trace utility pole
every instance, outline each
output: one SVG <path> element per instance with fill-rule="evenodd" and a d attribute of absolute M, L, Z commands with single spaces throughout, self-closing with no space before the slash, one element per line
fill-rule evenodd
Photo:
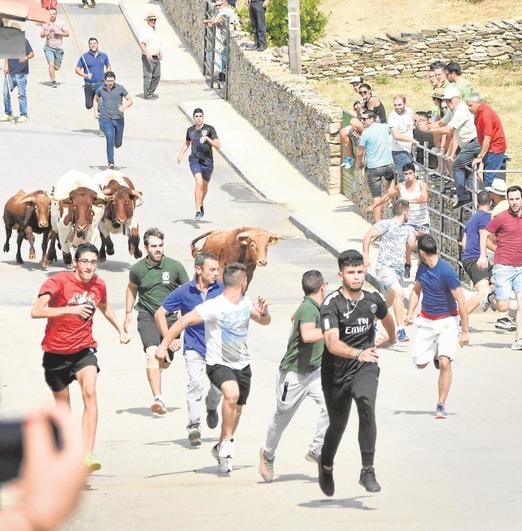
<path fill-rule="evenodd" d="M 289 40 L 288 46 L 289 54 L 289 60 L 291 73 L 299 75 L 301 74 L 301 40 L 300 17 L 300 0 L 288 0 L 288 18 Z"/>

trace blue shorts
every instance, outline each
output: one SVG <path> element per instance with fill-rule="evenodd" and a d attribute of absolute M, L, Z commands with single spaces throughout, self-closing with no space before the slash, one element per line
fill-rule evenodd
<path fill-rule="evenodd" d="M 62 48 L 55 48 L 45 45 L 44 48 L 44 54 L 49 65 L 53 62 L 56 68 L 60 68 L 62 62 L 64 51 Z"/>
<path fill-rule="evenodd" d="M 415 231 L 417 233 L 419 232 L 425 234 L 429 234 L 430 232 L 430 225 L 428 224 L 417 224 L 407 223 L 407 227 L 408 226 L 412 227 Z"/>
<path fill-rule="evenodd" d="M 193 175 L 200 174 L 205 181 L 209 182 L 211 178 L 213 171 L 214 167 L 212 162 L 208 163 L 203 163 L 196 159 L 193 159 L 189 161 L 191 171 Z"/>
<path fill-rule="evenodd" d="M 499 264 L 495 264 L 493 267 L 493 277 L 495 284 L 495 289 L 496 299 L 500 301 L 505 301 L 509 300 L 512 290 L 517 296 L 522 293 L 522 266 L 511 266 Z"/>

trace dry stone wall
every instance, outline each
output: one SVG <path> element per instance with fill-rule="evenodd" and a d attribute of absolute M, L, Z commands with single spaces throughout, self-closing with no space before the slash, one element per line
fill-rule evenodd
<path fill-rule="evenodd" d="M 492 65 L 513 61 L 522 62 L 522 19 L 481 23 L 470 23 L 465 25 L 426 30 L 416 33 L 388 34 L 384 37 L 323 41 L 315 45 L 308 44 L 303 47 L 302 55 L 303 73 L 309 80 L 318 80 L 332 78 L 346 79 L 354 75 L 363 75 L 366 79 L 378 75 L 397 76 L 406 74 L 421 77 L 425 76 L 427 65 L 434 60 L 457 61 L 467 73 Z M 284 47 L 272 50 L 274 59 L 284 65 L 288 65 L 288 49 Z"/>

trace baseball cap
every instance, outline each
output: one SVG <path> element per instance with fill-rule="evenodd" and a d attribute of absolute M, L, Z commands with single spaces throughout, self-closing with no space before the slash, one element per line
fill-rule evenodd
<path fill-rule="evenodd" d="M 349 82 L 350 84 L 357 83 L 362 83 L 363 81 L 362 77 L 360 76 L 355 76 L 351 78 Z"/>
<path fill-rule="evenodd" d="M 443 99 L 447 99 L 447 100 L 451 99 L 455 97 L 459 97 L 462 95 L 461 94 L 458 88 L 452 85 L 445 87 Z"/>
<path fill-rule="evenodd" d="M 494 193 L 505 196 L 507 192 L 507 186 L 506 181 L 500 178 L 495 178 L 490 186 L 485 187 L 485 190 Z"/>
<path fill-rule="evenodd" d="M 444 99 L 444 95 L 445 91 L 444 88 L 437 88 L 433 91 L 432 96 L 432 98 L 443 99 Z"/>

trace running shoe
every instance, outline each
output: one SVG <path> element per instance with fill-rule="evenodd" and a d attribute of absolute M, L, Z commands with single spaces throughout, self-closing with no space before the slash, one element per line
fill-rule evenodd
<path fill-rule="evenodd" d="M 51 84 L 52 88 L 57 88 L 57 82 L 55 81 L 51 81 Z"/>
<path fill-rule="evenodd" d="M 109 163 L 107 169 L 110 170 L 114 170 L 115 166 L 114 163 L 110 162 L 112 163 Z"/>
<path fill-rule="evenodd" d="M 320 459 L 318 459 L 318 479 L 319 485 L 322 491 L 325 495 L 330 497 L 334 495 L 335 490 L 335 486 L 333 476 L 333 469 L 328 471 L 324 469 Z"/>
<path fill-rule="evenodd" d="M 232 462 L 234 446 L 234 442 L 233 439 L 223 439 L 219 446 L 219 451 L 218 455 L 219 459 L 219 471 L 222 473 L 230 473 L 232 470 Z"/>
<path fill-rule="evenodd" d="M 368 492 L 380 492 L 381 488 L 376 479 L 375 471 L 373 466 L 369 466 L 369 467 L 361 469 L 360 477 L 359 481 L 360 485 L 364 486 Z"/>
<path fill-rule="evenodd" d="M 312 463 L 317 463 L 319 459 L 320 456 L 321 455 L 316 453 L 311 450 L 309 450 L 307 454 L 305 456 L 305 460 Z"/>
<path fill-rule="evenodd" d="M 91 453 L 90 453 L 85 456 L 84 461 L 89 473 L 91 473 L 97 471 L 101 469 L 101 464 L 97 458 Z"/>
<path fill-rule="evenodd" d="M 266 458 L 263 447 L 260 450 L 259 473 L 265 482 L 270 482 L 273 480 L 274 472 L 274 457 L 270 460 Z"/>
<path fill-rule="evenodd" d="M 203 215 L 199 209 L 195 214 L 195 220 L 201 220 L 203 217 Z"/>
<path fill-rule="evenodd" d="M 471 197 L 470 199 L 464 200 L 460 200 L 456 199 L 451 206 L 454 209 L 459 209 L 466 205 L 470 204 L 471 202 Z"/>
<path fill-rule="evenodd" d="M 409 341 L 409 339 L 404 328 L 398 328 L 396 335 L 397 335 L 397 342 L 399 343 L 403 343 Z"/>
<path fill-rule="evenodd" d="M 437 404 L 436 408 L 435 417 L 437 419 L 447 419 L 448 414 L 445 408 L 442 404 Z"/>
<path fill-rule="evenodd" d="M 188 428 L 189 431 L 188 435 L 188 439 L 190 443 L 191 446 L 196 447 L 200 446 L 201 444 L 201 433 L 198 425 L 193 425 Z"/>
<path fill-rule="evenodd" d="M 212 457 L 214 457 L 219 464 L 219 451 L 220 443 L 218 443 L 212 447 L 211 452 Z"/>
<path fill-rule="evenodd" d="M 405 264 L 404 269 L 404 278 L 405 278 L 409 279 L 411 275 L 411 264 Z"/>
<path fill-rule="evenodd" d="M 491 307 L 491 303 L 489 298 L 490 296 L 489 292 L 486 296 L 481 299 L 480 304 L 480 309 L 484 312 L 485 312 Z"/>
<path fill-rule="evenodd" d="M 355 160 L 354 157 L 350 157 L 346 156 L 345 158 L 344 156 L 343 162 L 341 166 L 346 168 L 350 168 L 353 164 Z"/>
<path fill-rule="evenodd" d="M 17 124 L 24 123 L 26 123 L 28 121 L 28 117 L 24 115 L 22 115 L 18 117 L 16 121 Z"/>
<path fill-rule="evenodd" d="M 4 115 L 0 117 L 0 122 L 5 122 L 12 121 L 13 119 L 13 115 L 11 114 L 4 114 Z"/>
<path fill-rule="evenodd" d="M 156 397 L 150 407 L 151 412 L 156 415 L 160 416 L 164 416 L 167 412 L 167 410 L 164 402 L 161 398 L 157 397 Z"/>
<path fill-rule="evenodd" d="M 507 331 L 516 331 L 516 325 L 510 318 L 506 317 L 497 320 L 495 324 L 495 328 Z"/>
<path fill-rule="evenodd" d="M 218 424 L 219 420 L 219 416 L 217 411 L 218 410 L 214 409 L 213 410 L 207 409 L 207 413 L 206 420 L 207 426 L 211 429 L 215 429 Z"/>
<path fill-rule="evenodd" d="M 517 339 L 512 343 L 511 347 L 511 350 L 522 350 L 522 337 Z"/>

